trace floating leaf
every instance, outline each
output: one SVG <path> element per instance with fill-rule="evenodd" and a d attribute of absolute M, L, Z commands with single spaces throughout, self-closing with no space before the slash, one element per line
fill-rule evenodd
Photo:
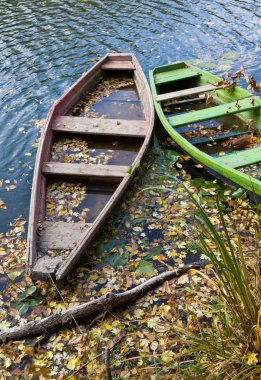
<path fill-rule="evenodd" d="M 136 270 L 136 273 L 139 275 L 143 275 L 141 274 L 148 275 L 152 275 L 156 273 L 156 271 L 152 263 L 144 260 L 141 260 Z"/>

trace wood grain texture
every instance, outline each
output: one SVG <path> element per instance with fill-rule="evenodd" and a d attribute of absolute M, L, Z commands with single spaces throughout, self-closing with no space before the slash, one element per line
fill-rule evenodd
<path fill-rule="evenodd" d="M 247 149 L 245 150 L 232 153 L 222 156 L 215 158 L 218 163 L 225 165 L 227 165 L 232 168 L 238 168 L 242 167 L 261 162 L 261 147 L 255 147 L 257 148 Z"/>
<path fill-rule="evenodd" d="M 195 78 L 201 76 L 194 70 L 189 69 L 191 68 L 186 67 L 185 68 L 177 69 L 170 71 L 160 73 L 155 75 L 154 80 L 157 85 L 167 83 L 178 81 L 186 79 L 190 79 Z"/>
<path fill-rule="evenodd" d="M 135 67 L 132 62 L 128 61 L 115 61 L 111 60 L 101 66 L 102 70 L 135 70 Z"/>
<path fill-rule="evenodd" d="M 46 174 L 58 176 L 81 177 L 103 177 L 103 180 L 106 182 L 110 181 L 113 178 L 117 178 L 121 179 L 127 174 L 130 168 L 128 166 L 110 165 L 97 164 L 77 163 L 71 163 L 51 162 L 47 162 L 43 164 L 43 173 Z"/>
<path fill-rule="evenodd" d="M 74 247 L 81 238 L 88 228 L 90 228 L 91 224 L 83 223 L 79 223 L 61 222 L 63 221 L 56 222 L 52 222 L 44 221 L 41 225 L 37 230 L 38 238 L 38 248 L 40 251 L 44 251 L 56 249 L 73 249 Z"/>
<path fill-rule="evenodd" d="M 260 104 L 256 103 L 252 104 L 250 98 L 246 98 L 248 99 L 244 99 L 234 102 L 220 105 L 208 108 L 202 110 L 189 112 L 182 114 L 174 116 L 168 118 L 168 121 L 173 128 L 188 124 L 195 123 L 216 118 L 234 114 L 246 111 L 258 109 L 260 108 Z"/>
<path fill-rule="evenodd" d="M 52 130 L 58 132 L 93 135 L 111 136 L 144 137 L 146 136 L 149 126 L 147 120 L 125 120 L 93 118 L 78 117 L 66 116 L 58 116 L 55 120 L 52 126 Z"/>
<path fill-rule="evenodd" d="M 199 94 L 206 92 L 212 91 L 218 89 L 215 85 L 210 84 L 210 85 L 195 87 L 183 90 L 177 91 L 172 92 L 159 95 L 157 95 L 156 100 L 159 102 L 175 99 L 183 97 L 188 96 Z"/>

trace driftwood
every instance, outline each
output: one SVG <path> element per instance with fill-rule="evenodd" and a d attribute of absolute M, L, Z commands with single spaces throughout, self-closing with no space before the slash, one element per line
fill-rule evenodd
<path fill-rule="evenodd" d="M 94 300 L 66 310 L 60 313 L 54 314 L 43 319 L 29 322 L 20 326 L 13 327 L 5 331 L 0 332 L 0 342 L 11 340 L 13 341 L 20 340 L 34 336 L 38 336 L 51 330 L 71 324 L 75 325 L 75 321 L 77 320 L 95 317 L 99 313 L 113 309 L 127 303 L 128 305 L 141 297 L 154 288 L 161 285 L 167 280 L 183 275 L 191 268 L 197 269 L 201 267 L 202 263 L 191 265 L 175 270 L 162 273 L 131 289 L 121 293 L 115 294 L 111 292 Z"/>

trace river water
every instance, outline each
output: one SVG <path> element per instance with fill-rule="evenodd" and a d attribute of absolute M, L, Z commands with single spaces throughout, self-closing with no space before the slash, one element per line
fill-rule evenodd
<path fill-rule="evenodd" d="M 0 155 L 0 198 L 8 208 L 0 208 L 0 232 L 6 231 L 10 222 L 21 214 L 27 219 L 28 214 L 33 170 L 36 151 L 34 145 L 39 135 L 39 127 L 53 102 L 85 71 L 106 52 L 134 52 L 148 77 L 148 69 L 177 60 L 189 60 L 219 75 L 227 70 L 234 71 L 244 64 L 247 72 L 261 82 L 261 74 L 258 70 L 261 56 L 260 41 L 261 30 L 259 17 L 261 2 L 257 0 L 234 0 L 212 1 L 208 0 L 178 1 L 165 0 L 157 1 L 145 0 L 141 1 L 57 0 L 1 0 L 0 5 L 0 137 L 1 144 Z"/>

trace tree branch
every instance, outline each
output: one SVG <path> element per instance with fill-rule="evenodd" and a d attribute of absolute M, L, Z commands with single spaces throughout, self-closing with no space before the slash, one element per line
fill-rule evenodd
<path fill-rule="evenodd" d="M 202 266 L 202 262 L 196 264 L 185 266 L 176 270 L 164 272 L 131 289 L 121 293 L 115 294 L 111 292 L 94 300 L 66 310 L 60 313 L 54 314 L 43 319 L 29 322 L 20 326 L 13 327 L 5 331 L 0 332 L 0 343 L 5 341 L 12 340 L 14 341 L 23 339 L 34 336 L 38 336 L 53 328 L 59 328 L 73 323 L 77 320 L 88 317 L 95 317 L 99 313 L 116 308 L 126 303 L 129 304 L 140 298 L 154 288 L 159 286 L 167 280 L 183 275 L 192 268 L 198 269 Z"/>

